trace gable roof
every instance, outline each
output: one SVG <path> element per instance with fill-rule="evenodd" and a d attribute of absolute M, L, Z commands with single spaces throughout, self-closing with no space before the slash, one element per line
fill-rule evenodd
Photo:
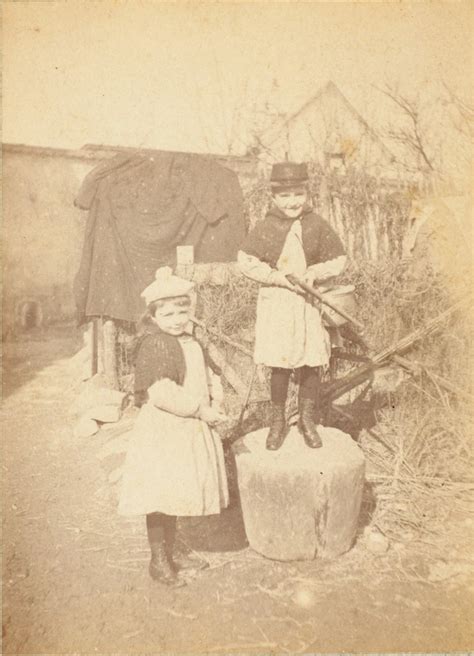
<path fill-rule="evenodd" d="M 341 102 L 350 115 L 358 122 L 363 130 L 379 147 L 391 162 L 396 162 L 396 157 L 390 150 L 362 116 L 354 107 L 333 81 L 328 81 L 325 85 L 318 90 L 315 95 L 305 102 L 298 110 L 294 112 L 282 122 L 278 120 L 270 126 L 264 133 L 260 139 L 263 144 L 269 146 L 277 140 L 284 129 L 296 121 L 311 105 L 315 104 L 325 95 L 329 95 L 334 97 Z M 273 136 L 267 142 L 264 135 L 269 134 Z"/>

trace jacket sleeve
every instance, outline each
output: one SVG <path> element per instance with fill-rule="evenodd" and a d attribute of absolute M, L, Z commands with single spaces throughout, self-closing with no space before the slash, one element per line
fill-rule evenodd
<path fill-rule="evenodd" d="M 163 378 L 156 382 L 148 388 L 148 397 L 149 401 L 158 408 L 176 415 L 183 417 L 197 417 L 200 409 L 200 399 L 188 393 L 179 385 L 167 378 Z"/>
<path fill-rule="evenodd" d="M 322 281 L 332 277 L 340 275 L 346 266 L 347 259 L 346 255 L 341 255 L 337 257 L 324 262 L 317 263 L 308 267 L 307 272 L 310 274 L 314 281 Z"/>
<path fill-rule="evenodd" d="M 237 258 L 238 267 L 245 276 L 259 283 L 266 285 L 284 287 L 291 289 L 292 285 L 286 278 L 283 272 L 273 268 L 268 264 L 260 260 L 256 257 L 248 254 L 243 251 L 239 251 Z"/>
<path fill-rule="evenodd" d="M 339 275 L 343 270 L 346 264 L 347 260 L 344 247 L 339 237 L 332 227 L 326 221 L 322 221 L 320 229 L 318 253 L 317 263 L 308 267 L 307 271 L 315 281 L 321 281 Z"/>

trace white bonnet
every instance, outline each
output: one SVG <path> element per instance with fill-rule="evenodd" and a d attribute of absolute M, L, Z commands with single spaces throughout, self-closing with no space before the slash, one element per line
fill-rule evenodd
<path fill-rule="evenodd" d="M 158 269 L 155 275 L 155 279 L 141 294 L 147 305 L 154 301 L 167 298 L 183 296 L 189 296 L 194 287 L 194 283 L 174 275 L 171 268 L 167 266 Z"/>

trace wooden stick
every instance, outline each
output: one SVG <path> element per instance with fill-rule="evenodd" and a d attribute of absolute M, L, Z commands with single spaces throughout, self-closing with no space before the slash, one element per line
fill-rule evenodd
<path fill-rule="evenodd" d="M 450 316 L 464 305 L 470 298 L 465 297 L 434 318 L 425 325 L 414 331 L 391 346 L 372 357 L 372 361 L 379 363 L 397 353 L 406 351 L 409 348 L 417 341 L 426 337 L 432 332 L 436 331 Z"/>
<path fill-rule="evenodd" d="M 253 386 L 257 371 L 257 366 L 258 365 L 254 364 L 250 380 L 248 386 L 247 391 L 238 419 L 236 426 L 233 432 L 234 436 L 240 437 L 240 433 L 242 426 L 243 418 L 250 399 L 251 391 Z"/>
<path fill-rule="evenodd" d="M 462 389 L 457 387 L 451 382 L 435 373 L 429 368 L 417 361 L 413 361 L 396 354 L 394 354 L 391 359 L 397 364 L 415 374 L 424 371 L 430 376 L 442 387 L 448 391 L 461 397 L 470 402 L 474 402 L 474 396 Z"/>
<path fill-rule="evenodd" d="M 254 364 L 250 380 L 248 386 L 246 394 L 239 419 L 239 424 L 242 422 L 243 416 L 246 408 L 249 402 L 251 392 L 256 375 L 257 371 L 257 364 Z"/>
<path fill-rule="evenodd" d="M 376 432 L 371 429 L 365 428 L 365 430 L 369 435 L 373 437 L 378 441 L 393 455 L 395 455 L 395 451 L 391 445 L 385 440 Z M 332 409 L 337 413 L 338 413 L 346 419 L 350 421 L 356 426 L 357 422 L 353 415 L 345 410 L 343 410 L 335 404 L 331 404 Z"/>
<path fill-rule="evenodd" d="M 341 359 L 346 361 L 355 362 L 361 362 L 366 363 L 370 362 L 370 358 L 367 356 L 354 353 L 346 352 L 342 351 L 336 347 L 331 350 L 331 356 L 337 359 Z"/>
<path fill-rule="evenodd" d="M 213 335 L 218 339 L 227 344 L 240 351 L 253 359 L 253 354 L 250 350 L 243 346 L 239 343 L 229 338 L 215 329 L 209 327 L 203 322 L 192 316 L 191 320 L 194 324 Z"/>
<path fill-rule="evenodd" d="M 247 388 L 233 368 L 218 348 L 211 342 L 208 348 L 209 354 L 212 359 L 221 370 L 223 375 L 231 386 L 240 396 L 244 397 L 246 393 Z"/>
<path fill-rule="evenodd" d="M 361 332 L 364 331 L 364 326 L 347 312 L 339 308 L 324 297 L 319 291 L 292 274 L 286 276 L 287 278 L 292 284 L 297 285 L 337 313 L 348 321 Z"/>
<path fill-rule="evenodd" d="M 368 364 L 354 369 L 345 376 L 332 384 L 323 393 L 323 399 L 328 400 L 335 400 L 351 389 L 367 379 L 375 369 L 382 366 L 395 355 L 402 353 L 409 349 L 413 344 L 439 329 L 443 324 L 451 315 L 462 307 L 471 298 L 465 297 L 434 318 L 425 325 L 399 340 L 387 348 L 372 356 Z"/>

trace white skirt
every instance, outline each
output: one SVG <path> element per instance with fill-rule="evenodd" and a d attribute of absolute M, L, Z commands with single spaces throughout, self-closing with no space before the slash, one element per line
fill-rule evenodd
<path fill-rule="evenodd" d="M 193 516 L 217 514 L 228 505 L 228 492 L 222 444 L 206 423 L 196 418 L 183 418 L 157 408 L 148 402 L 141 409 L 133 430 L 125 464 L 118 511 L 123 515 L 140 515 L 156 512 L 181 516 Z"/>
<path fill-rule="evenodd" d="M 305 366 L 325 366 L 329 363 L 330 351 L 330 340 L 329 335 L 322 323 L 320 311 L 310 300 L 282 287 L 262 287 L 258 294 L 254 358 L 256 363 L 271 367 L 294 368 Z"/>

